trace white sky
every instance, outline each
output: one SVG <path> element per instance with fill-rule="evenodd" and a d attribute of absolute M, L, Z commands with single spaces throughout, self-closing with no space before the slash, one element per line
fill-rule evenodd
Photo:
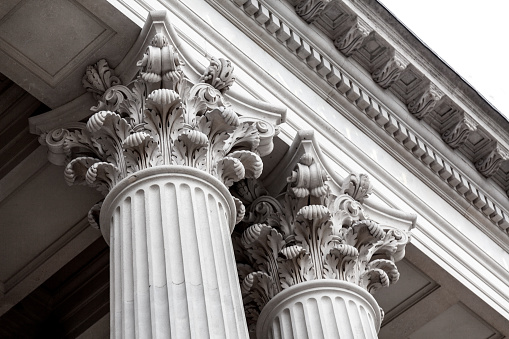
<path fill-rule="evenodd" d="M 378 0 L 421 40 L 503 114 L 509 118 L 509 1 L 505 0 L 427 0 L 423 1 L 395 0 Z"/>

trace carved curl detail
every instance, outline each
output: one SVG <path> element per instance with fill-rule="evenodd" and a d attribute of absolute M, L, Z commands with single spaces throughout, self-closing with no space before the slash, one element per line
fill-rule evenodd
<path fill-rule="evenodd" d="M 373 188 L 368 176 L 365 174 L 352 174 L 345 179 L 342 186 L 342 191 L 352 197 L 353 199 L 362 203 L 364 199 L 368 197 L 372 192 Z"/>
<path fill-rule="evenodd" d="M 371 29 L 357 18 L 353 25 L 350 28 L 343 36 L 335 40 L 334 43 L 335 47 L 341 52 L 348 57 L 352 55 L 361 47 L 365 39 L 371 31 Z"/>
<path fill-rule="evenodd" d="M 310 154 L 306 153 L 300 159 L 295 170 L 293 171 L 291 176 L 287 180 L 290 184 L 291 189 L 297 198 L 302 198 L 309 196 L 320 197 L 326 194 L 328 190 L 325 181 L 328 180 L 328 176 L 314 160 Z"/>
<path fill-rule="evenodd" d="M 183 64 L 176 49 L 164 34 L 157 32 L 138 64 L 140 68 L 138 77 L 127 86 L 122 85 L 103 59 L 88 68 L 83 80 L 84 85 L 98 101 L 97 106 L 92 107 L 93 114 L 85 124 L 81 123 L 68 129 L 64 128 L 51 131 L 41 137 L 41 141 L 50 147 L 56 162 L 65 165 L 65 177 L 68 184 L 80 184 L 94 187 L 105 195 L 121 180 L 131 174 L 144 169 L 162 165 L 180 165 L 193 167 L 209 173 L 228 186 L 245 178 L 259 178 L 263 169 L 261 156 L 270 153 L 273 147 L 272 140 L 278 130 L 266 122 L 241 120 L 224 95 L 234 83 L 233 66 L 229 60 L 212 58 L 200 81 L 193 85 L 183 72 Z M 240 199 L 235 199 L 237 211 L 237 222 L 244 218 L 245 207 Z M 91 223 L 96 224 L 94 217 L 99 207 L 95 208 L 90 216 Z"/>
<path fill-rule="evenodd" d="M 142 60 L 138 61 L 137 66 L 141 68 L 140 73 L 140 77 L 148 84 L 153 84 L 153 86 L 149 86 L 151 90 L 158 88 L 162 85 L 162 87 L 174 90 L 183 78 L 183 74 L 181 68 L 184 64 L 180 59 L 178 53 L 174 47 L 169 43 L 168 38 L 161 33 L 157 33 L 152 40 L 150 46 L 148 46 Z"/>
<path fill-rule="evenodd" d="M 210 64 L 199 81 L 205 83 L 209 84 L 222 93 L 225 93 L 233 84 L 235 80 L 233 76 L 233 67 L 230 61 L 222 58 L 211 57 Z"/>
<path fill-rule="evenodd" d="M 430 84 L 428 88 L 419 96 L 411 101 L 407 106 L 410 113 L 412 113 L 418 120 L 422 119 L 434 110 L 436 103 L 443 97 L 443 92 L 434 85 Z"/>
<path fill-rule="evenodd" d="M 107 62 L 105 59 L 100 59 L 96 64 L 88 66 L 85 74 L 82 79 L 82 83 L 85 89 L 93 94 L 94 99 L 98 100 L 105 92 L 109 88 L 116 85 L 120 85 L 121 83 L 120 79 L 114 75 Z"/>
<path fill-rule="evenodd" d="M 385 63 L 385 64 L 373 72 L 372 77 L 375 82 L 383 88 L 386 89 L 396 82 L 400 78 L 408 63 L 402 57 L 398 56 L 394 56 Z"/>
<path fill-rule="evenodd" d="M 482 174 L 486 177 L 491 177 L 497 172 L 504 161 L 509 160 L 509 156 L 508 152 L 503 150 L 500 146 L 495 146 L 492 151 L 482 158 L 475 163 L 476 169 Z"/>
<path fill-rule="evenodd" d="M 460 120 L 457 124 L 446 130 L 442 134 L 442 139 L 451 147 L 455 149 L 463 145 L 473 131 L 476 131 L 477 129 L 475 122 L 465 116 L 462 120 Z"/>
<path fill-rule="evenodd" d="M 301 0 L 295 7 L 296 12 L 302 19 L 308 23 L 312 23 L 319 17 L 326 5 L 330 0 Z"/>

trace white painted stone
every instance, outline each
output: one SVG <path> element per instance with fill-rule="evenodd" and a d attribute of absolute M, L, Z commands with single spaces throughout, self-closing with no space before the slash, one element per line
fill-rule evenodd
<path fill-rule="evenodd" d="M 230 338 L 235 339 L 248 338 L 247 329 L 229 232 L 233 229 L 236 213 L 234 201 L 224 185 L 209 174 L 193 168 L 178 166 L 161 166 L 140 171 L 120 182 L 106 197 L 101 213 L 101 229 L 111 248 L 110 278 L 111 282 L 111 338 Z"/>
<path fill-rule="evenodd" d="M 275 339 L 304 338 L 314 339 L 325 338 L 329 339 L 350 338 L 376 338 L 381 322 L 381 315 L 378 305 L 372 295 L 358 286 L 348 282 L 336 280 L 315 280 L 294 285 L 275 296 L 265 307 L 260 315 L 257 327 L 257 338 Z"/>

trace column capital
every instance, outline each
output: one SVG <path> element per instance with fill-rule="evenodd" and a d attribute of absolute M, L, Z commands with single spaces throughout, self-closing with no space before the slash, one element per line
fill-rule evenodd
<path fill-rule="evenodd" d="M 263 170 L 262 158 L 273 150 L 273 137 L 278 133 L 277 120 L 282 121 L 284 117 L 275 118 L 278 109 L 264 112 L 262 107 L 253 109 L 243 116 L 228 99 L 227 94 L 235 81 L 233 63 L 223 58 L 211 57 L 209 65 L 199 75 L 194 73 L 196 61 L 189 61 L 191 53 L 186 50 L 168 21 L 165 13 L 156 12 L 151 14 L 136 44 L 117 68 L 123 74 L 118 74 L 110 68 L 106 60 L 100 60 L 87 68 L 82 80 L 84 86 L 98 103 L 90 109 L 94 113 L 85 122 L 67 123 L 44 133 L 40 140 L 49 147 L 51 160 L 60 165 L 65 164 L 65 178 L 68 184 L 82 184 L 96 188 L 105 195 L 123 179 L 144 169 L 166 165 L 188 166 L 211 174 L 228 187 L 237 181 L 247 178 L 258 178 Z M 237 107 L 242 107 L 241 99 L 235 98 Z M 250 114 L 257 109 L 261 112 L 258 116 Z M 192 65 L 193 69 L 185 70 L 188 64 Z M 245 106 L 257 106 L 248 101 Z M 243 208 L 238 201 L 239 213 Z"/>
<path fill-rule="evenodd" d="M 260 183 L 240 182 L 232 187 L 236 195 L 247 207 L 244 221 L 238 225 L 234 237 L 239 273 L 248 322 L 253 327 L 261 311 L 270 300 L 284 290 L 307 281 L 329 279 L 349 282 L 372 294 L 382 287 L 386 287 L 400 279 L 396 263 L 403 258 L 406 244 L 410 241 L 410 228 L 414 226 L 415 216 L 385 209 L 383 213 L 372 205 L 368 207 L 365 203 L 372 191 L 372 186 L 366 174 L 352 174 L 338 181 L 337 175 L 322 166 L 321 156 L 317 147 L 307 135 L 308 140 L 300 140 L 301 146 L 292 146 L 297 156 L 287 164 L 280 164 L 281 169 L 287 167 L 293 162 L 286 188 L 275 197 L 269 196 Z M 377 222 L 375 216 L 385 214 L 385 219 Z"/>

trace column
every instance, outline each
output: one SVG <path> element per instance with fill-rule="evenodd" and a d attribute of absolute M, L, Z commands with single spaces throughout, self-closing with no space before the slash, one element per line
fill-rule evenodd
<path fill-rule="evenodd" d="M 247 338 L 245 322 L 230 236 L 230 232 L 234 225 L 236 213 L 233 199 L 224 185 L 211 175 L 193 168 L 178 166 L 161 166 L 143 170 L 117 184 L 104 200 L 101 213 L 101 227 L 111 246 L 111 310 L 112 336 L 120 338 Z"/>
<path fill-rule="evenodd" d="M 239 116 L 224 95 L 234 83 L 233 67 L 230 61 L 213 57 L 201 77 L 187 76 L 178 49 L 171 43 L 178 38 L 170 35 L 175 31 L 159 20 L 153 29 L 144 29 L 143 34 L 156 31 L 151 40 L 144 37 L 139 41 L 150 41 L 141 60 L 133 67 L 138 67 L 138 76 L 126 86 L 103 59 L 88 67 L 82 83 L 98 102 L 91 110 L 95 113 L 85 122 L 74 123 L 71 128 L 48 132 L 46 139 L 58 134 L 58 140 L 51 141 L 52 151 L 66 155 L 68 162 L 64 172 L 68 184 L 82 184 L 97 188 L 106 198 L 89 210 L 90 223 L 100 228 L 111 249 L 110 265 L 111 291 L 111 338 L 249 338 L 230 236 L 236 223 L 243 218 L 244 205 L 229 193 L 228 186 L 245 178 L 258 178 L 264 169 L 261 157 L 271 153 L 276 127 L 259 117 Z"/>
<path fill-rule="evenodd" d="M 303 282 L 284 290 L 268 302 L 259 317 L 257 327 L 257 337 L 270 339 L 283 338 L 293 338 L 297 339 L 312 338 L 362 338 L 371 339 L 376 338 L 382 320 L 380 310 L 373 296 L 365 290 L 352 283 L 330 279 L 322 279 Z"/>

